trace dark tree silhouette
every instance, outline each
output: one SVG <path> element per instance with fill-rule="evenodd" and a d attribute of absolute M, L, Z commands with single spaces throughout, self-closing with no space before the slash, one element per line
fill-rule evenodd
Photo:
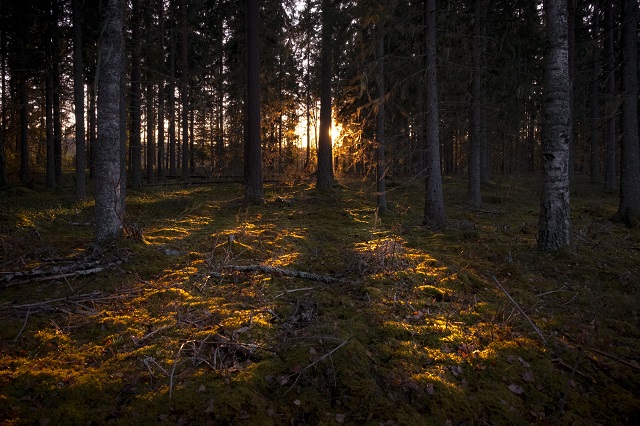
<path fill-rule="evenodd" d="M 246 22 L 247 69 L 246 116 L 246 138 L 244 150 L 245 160 L 245 201 L 249 203 L 262 203 L 263 195 L 262 168 L 261 159 L 260 116 L 260 67 L 259 44 L 259 10 L 258 0 L 246 0 Z"/>
<path fill-rule="evenodd" d="M 332 122 L 332 95 L 331 91 L 332 69 L 332 39 L 333 35 L 332 26 L 332 10 L 333 8 L 331 0 L 322 0 L 321 58 L 320 101 L 320 118 L 319 135 L 317 159 L 318 163 L 317 176 L 317 186 L 320 188 L 329 188 L 334 182 L 333 168 L 331 128 Z"/>
<path fill-rule="evenodd" d="M 425 0 L 424 8 L 426 26 L 425 37 L 425 49 L 426 53 L 425 60 L 426 86 L 426 143 L 425 164 L 426 186 L 424 217 L 423 221 L 425 225 L 436 227 L 443 226 L 447 221 L 444 205 L 440 160 L 439 120 L 438 97 L 437 66 L 436 14 L 437 16 L 436 0 Z"/>
<path fill-rule="evenodd" d="M 638 138 L 638 102 L 637 63 L 638 59 L 637 50 L 637 26 L 638 4 L 637 0 L 623 0 L 622 17 L 623 15 L 622 46 L 624 59 L 622 69 L 622 87 L 623 91 L 622 120 L 621 166 L 620 175 L 620 201 L 618 213 L 619 218 L 628 224 L 635 224 L 640 218 L 640 148 Z"/>
<path fill-rule="evenodd" d="M 74 106 L 76 129 L 76 146 L 75 179 L 75 197 L 76 201 L 84 201 L 86 193 L 86 160 L 85 145 L 84 82 L 83 44 L 82 23 L 82 8 L 79 0 L 72 0 L 73 28 L 74 26 L 73 41 L 74 77 L 73 89 L 74 87 Z"/>

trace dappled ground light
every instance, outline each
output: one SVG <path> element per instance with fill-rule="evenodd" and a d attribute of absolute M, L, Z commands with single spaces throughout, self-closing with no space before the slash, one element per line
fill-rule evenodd
<path fill-rule="evenodd" d="M 377 217 L 372 199 L 359 190 L 362 182 L 351 182 L 322 195 L 304 184 L 268 186 L 264 205 L 245 207 L 240 200 L 241 186 L 229 184 L 173 190 L 157 187 L 131 194 L 128 220 L 141 230 L 141 236 L 100 253 L 90 250 L 91 204 L 76 206 L 47 194 L 4 194 L 1 228 L 4 251 L 0 295 L 0 421 L 4 424 L 368 424 L 377 425 L 454 424 L 631 424 L 640 422 L 640 338 L 638 314 L 640 232 L 607 221 L 614 210 L 614 198 L 573 198 L 575 244 L 572 250 L 552 256 L 535 251 L 536 198 L 530 195 L 537 182 L 524 179 L 488 185 L 483 209 L 471 213 L 464 207 L 464 184 L 455 180 L 445 182 L 451 226 L 438 232 L 420 227 L 422 188 L 398 186 L 390 191 L 391 213 Z M 73 262 L 103 268 L 97 272 L 78 273 L 90 269 L 58 269 Z"/>

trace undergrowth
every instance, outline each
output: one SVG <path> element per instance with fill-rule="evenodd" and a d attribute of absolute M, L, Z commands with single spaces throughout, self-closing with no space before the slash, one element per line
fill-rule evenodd
<path fill-rule="evenodd" d="M 266 185 L 263 205 L 246 207 L 241 201 L 242 187 L 233 183 L 204 186 L 154 186 L 128 194 L 126 222 L 140 231 L 137 236 L 100 251 L 92 245 L 93 203 L 74 204 L 65 192 L 14 189 L 1 194 L 0 231 L 2 250 L 0 284 L 0 424 L 369 424 L 373 425 L 546 424 L 640 424 L 640 337 L 638 311 L 640 288 L 640 230 L 612 222 L 617 199 L 577 177 L 572 200 L 573 247 L 553 255 L 536 250 L 539 181 L 529 176 L 495 181 L 483 188 L 483 207 L 472 211 L 465 206 L 465 183 L 459 178 L 444 179 L 449 226 L 438 230 L 421 227 L 424 190 L 418 185 L 399 185 L 388 191 L 389 214 L 376 215 L 370 184 L 347 180 L 327 193 L 318 193 L 310 183 Z M 16 273 L 91 261 L 108 266 L 95 273 L 10 281 Z M 309 272 L 310 279 L 276 271 Z"/>

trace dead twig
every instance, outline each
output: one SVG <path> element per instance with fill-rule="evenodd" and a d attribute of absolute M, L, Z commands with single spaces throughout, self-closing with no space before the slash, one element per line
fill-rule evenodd
<path fill-rule="evenodd" d="M 136 346 L 141 346 L 144 341 L 152 337 L 158 333 L 171 328 L 175 326 L 173 325 L 169 325 L 167 326 L 163 326 L 155 330 L 154 330 L 140 338 L 134 337 L 136 336 L 131 336 L 131 337 L 133 341 Z"/>
<path fill-rule="evenodd" d="M 285 394 L 291 391 L 301 376 L 303 372 L 318 364 L 318 363 L 331 355 L 344 346 L 354 338 L 351 337 L 341 343 L 336 347 L 330 351 L 308 365 L 297 373 L 297 377 L 289 389 L 285 393 Z"/>
<path fill-rule="evenodd" d="M 494 275 L 490 274 L 491 278 L 494 280 L 497 285 L 509 299 L 518 310 L 527 320 L 542 340 L 545 345 L 547 341 L 540 330 L 529 317 L 519 305 L 506 290 L 500 283 Z"/>
<path fill-rule="evenodd" d="M 306 287 L 302 288 L 295 289 L 289 290 L 287 290 L 282 293 L 281 293 L 274 297 L 274 299 L 276 299 L 286 294 L 293 293 L 293 292 L 304 291 L 313 290 L 316 288 L 314 287 Z"/>
<path fill-rule="evenodd" d="M 15 343 L 16 343 L 23 332 L 27 324 L 30 313 L 30 307 L 27 311 L 24 323 L 17 336 L 15 337 L 14 342 Z"/>

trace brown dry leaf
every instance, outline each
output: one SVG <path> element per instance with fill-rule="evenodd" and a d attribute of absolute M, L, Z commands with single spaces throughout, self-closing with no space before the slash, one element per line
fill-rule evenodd
<path fill-rule="evenodd" d="M 509 390 L 518 395 L 521 395 L 523 392 L 524 394 L 524 389 L 520 386 L 515 384 L 512 384 L 508 386 Z"/>
<path fill-rule="evenodd" d="M 343 414 L 336 414 L 335 419 L 337 423 L 343 423 L 345 419 L 345 415 Z"/>

